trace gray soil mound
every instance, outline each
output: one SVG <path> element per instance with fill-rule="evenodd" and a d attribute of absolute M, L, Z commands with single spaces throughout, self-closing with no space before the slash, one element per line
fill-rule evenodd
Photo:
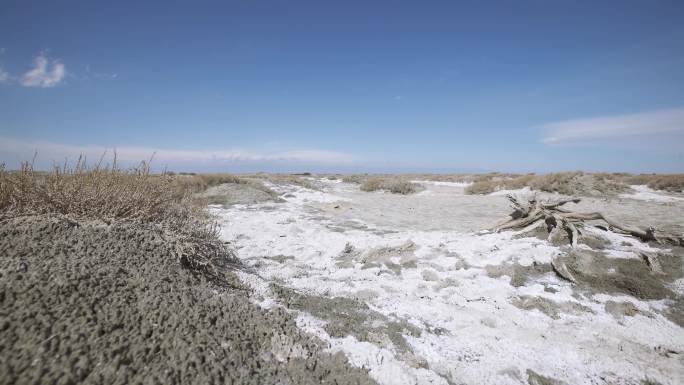
<path fill-rule="evenodd" d="M 196 195 L 200 198 L 206 199 L 208 203 L 225 205 L 226 206 L 236 204 L 253 204 L 271 201 L 280 201 L 277 193 L 265 187 L 258 182 L 252 182 L 248 183 L 228 183 L 215 186 L 209 188 L 203 192 Z"/>
<path fill-rule="evenodd" d="M 596 292 L 603 292 L 629 295 L 642 300 L 650 300 L 675 299 L 678 295 L 669 288 L 669 284 L 675 280 L 682 277 L 681 260 L 678 256 L 666 254 L 659 255 L 658 259 L 667 273 L 660 274 L 652 272 L 644 261 L 637 259 L 609 258 L 598 252 L 573 250 L 562 258 L 576 279 Z"/>
<path fill-rule="evenodd" d="M 184 383 L 295 384 L 334 383 L 341 384 L 373 383 L 362 370 L 351 368 L 343 356 L 323 353 L 321 342 L 299 332 L 292 318 L 280 307 L 267 312 L 250 303 L 245 291 L 215 285 L 180 265 L 174 251 L 177 246 L 157 229 L 128 224 L 105 225 L 92 223 L 77 223 L 62 218 L 41 216 L 6 220 L 0 223 L 0 375 L 0 383 L 12 384 L 41 383 L 171 384 Z M 235 278 L 232 273 L 226 272 L 226 279 Z"/>

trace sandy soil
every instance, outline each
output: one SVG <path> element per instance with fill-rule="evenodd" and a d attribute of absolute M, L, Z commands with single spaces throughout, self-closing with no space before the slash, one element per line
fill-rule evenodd
<path fill-rule="evenodd" d="M 5 384 L 63 384 L 86 383 L 111 384 L 207 384 L 211 383 L 262 384 L 366 384 L 373 383 L 364 370 L 351 367 L 343 355 L 322 352 L 325 344 L 301 331 L 285 308 L 261 309 L 249 301 L 249 294 L 231 272 L 226 272 L 226 285 L 216 286 L 193 274 L 178 263 L 174 241 L 157 229 L 123 224 L 77 223 L 62 217 L 39 216 L 14 219 L 0 223 L 0 383 Z"/>
<path fill-rule="evenodd" d="M 502 195 L 464 196 L 461 183 L 424 183 L 426 190 L 410 196 L 360 192 L 356 185 L 320 180 L 320 192 L 295 186 L 268 186 L 280 193 L 284 202 L 238 205 L 211 209 L 222 219 L 222 237 L 236 248 L 239 258 L 257 273 L 239 272 L 240 279 L 256 291 L 255 301 L 265 309 L 287 308 L 296 318 L 297 325 L 328 343 L 327 352 L 343 352 L 353 365 L 369 369 L 370 376 L 381 384 L 643 384 L 647 383 L 678 384 L 684 376 L 684 285 L 681 249 L 663 249 L 626 237 L 587 228 L 585 241 L 572 251 L 560 238 L 549 243 L 542 234 L 476 233 L 510 212 Z M 581 201 L 576 210 L 600 210 L 622 220 L 644 226 L 653 225 L 681 232 L 684 227 L 684 202 L 656 193 L 664 198 L 643 200 L 643 196 L 625 195 L 608 199 L 592 198 Z M 550 261 L 562 259 L 578 280 L 575 285 L 554 274 Z M 659 256 L 663 273 L 652 272 L 641 258 L 643 252 Z"/>

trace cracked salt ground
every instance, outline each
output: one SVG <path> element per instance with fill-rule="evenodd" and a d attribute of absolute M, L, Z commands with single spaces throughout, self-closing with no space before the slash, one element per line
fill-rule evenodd
<path fill-rule="evenodd" d="M 663 384 L 679 384 L 684 376 L 684 329 L 666 317 L 673 308 L 673 297 L 681 305 L 681 276 L 672 275 L 671 289 L 631 292 L 605 284 L 605 292 L 592 291 L 590 287 L 578 288 L 554 275 L 549 262 L 568 251 L 533 237 L 522 237 L 513 233 L 477 234 L 472 231 L 486 226 L 506 213 L 505 198 L 496 196 L 475 197 L 462 195 L 463 186 L 425 185 L 429 194 L 402 197 L 381 193 L 360 193 L 354 185 L 321 181 L 324 191 L 314 191 L 295 186 L 271 185 L 285 200 L 266 211 L 259 210 L 260 204 L 212 209 L 224 220 L 221 237 L 237 246 L 240 258 L 255 267 L 256 274 L 240 273 L 240 278 L 254 288 L 262 307 L 285 306 L 297 316 L 298 326 L 328 342 L 330 351 L 342 351 L 353 365 L 369 369 L 369 374 L 381 384 L 519 384 L 534 383 L 607 384 L 640 384 L 647 380 Z M 621 261 L 641 262 L 630 256 L 622 257 L 627 241 L 639 249 L 652 251 L 649 246 L 616 234 L 593 263 L 606 269 L 606 274 L 621 274 Z M 381 206 L 383 217 L 368 215 Z M 598 253 L 585 244 L 580 251 Z"/>

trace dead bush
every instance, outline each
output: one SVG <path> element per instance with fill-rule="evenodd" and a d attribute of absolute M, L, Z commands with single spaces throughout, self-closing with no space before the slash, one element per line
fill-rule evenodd
<path fill-rule="evenodd" d="M 649 174 L 640 174 L 638 175 L 628 175 L 621 178 L 620 177 L 620 181 L 628 185 L 646 185 L 657 175 Z"/>
<path fill-rule="evenodd" d="M 531 182 L 537 177 L 533 174 L 520 175 L 512 174 L 485 174 L 478 178 L 469 186 L 464 190 L 469 194 L 488 194 L 500 190 L 519 189 L 530 186 Z"/>
<path fill-rule="evenodd" d="M 53 214 L 63 215 L 75 221 L 94 220 L 110 223 L 117 221 L 156 225 L 162 231 L 178 240 L 184 245 L 183 250 L 178 250 L 178 255 L 184 265 L 211 274 L 213 261 L 222 258 L 232 258 L 232 254 L 219 242 L 217 227 L 205 210 L 191 199 L 187 185 L 178 184 L 174 176 L 150 173 L 149 164 L 144 162 L 138 167 L 127 170 L 117 168 L 116 159 L 111 167 L 88 167 L 81 158 L 75 166 L 56 166 L 49 172 L 37 172 L 30 163 L 24 162 L 19 171 L 7 171 L 4 166 L 0 167 L 0 220 L 19 216 Z"/>
<path fill-rule="evenodd" d="M 669 175 L 655 175 L 647 182 L 647 186 L 653 189 L 659 190 L 663 190 L 671 192 L 684 192 L 684 174 L 673 174 Z"/>
<path fill-rule="evenodd" d="M 626 191 L 630 188 L 620 181 L 624 176 L 618 173 L 612 174 L 590 174 L 577 171 L 578 172 L 565 172 L 540 175 L 530 174 L 523 175 L 490 173 L 479 176 L 474 179 L 474 183 L 466 188 L 466 194 L 486 194 L 501 190 L 510 190 L 528 187 L 534 190 L 569 195 L 608 195 Z"/>
<path fill-rule="evenodd" d="M 180 174 L 174 176 L 174 181 L 181 189 L 196 193 L 201 192 L 211 187 L 227 183 L 242 184 L 249 183 L 246 179 L 240 177 L 232 174 L 224 173 L 212 173 L 196 174 Z"/>
<path fill-rule="evenodd" d="M 567 195 L 610 195 L 628 191 L 629 187 L 623 183 L 616 177 L 607 178 L 604 174 L 590 174 L 577 171 L 578 172 L 570 172 L 554 173 L 542 175 L 535 178 L 530 182 L 530 187 L 536 190 L 557 193 Z"/>
<path fill-rule="evenodd" d="M 490 180 L 481 180 L 474 182 L 465 189 L 466 194 L 488 194 L 496 191 L 498 186 L 497 182 Z"/>
<path fill-rule="evenodd" d="M 419 184 L 413 183 L 402 178 L 392 177 L 369 177 L 361 184 L 360 189 L 363 191 L 369 192 L 381 190 L 388 191 L 392 193 L 406 195 L 420 191 L 422 188 Z"/>
<path fill-rule="evenodd" d="M 544 174 L 537 177 L 530 181 L 530 187 L 535 190 L 549 192 L 554 192 L 567 195 L 571 195 L 577 192 L 573 187 L 573 180 L 584 173 L 577 171 L 579 172 L 568 172 Z"/>
<path fill-rule="evenodd" d="M 351 174 L 347 175 L 342 175 L 341 180 L 345 183 L 359 184 L 363 183 L 367 178 L 368 180 L 368 175 L 354 174 Z"/>

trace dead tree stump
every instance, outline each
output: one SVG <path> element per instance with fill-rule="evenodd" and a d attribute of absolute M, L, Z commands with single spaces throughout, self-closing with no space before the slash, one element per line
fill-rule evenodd
<path fill-rule="evenodd" d="M 541 226 L 545 226 L 550 238 L 558 231 L 565 230 L 568 234 L 571 246 L 575 247 L 582 234 L 579 228 L 585 226 L 587 221 L 603 221 L 605 226 L 595 225 L 601 229 L 634 237 L 644 242 L 654 242 L 665 245 L 678 246 L 684 246 L 684 236 L 672 234 L 659 230 L 652 226 L 645 229 L 623 224 L 599 212 L 580 213 L 567 210 L 563 206 L 568 203 L 580 203 L 580 198 L 563 199 L 554 201 L 540 201 L 535 195 L 527 198 L 522 198 L 509 194 L 507 196 L 513 210 L 509 217 L 496 224 L 490 231 L 517 230 L 524 232 L 533 230 Z"/>

